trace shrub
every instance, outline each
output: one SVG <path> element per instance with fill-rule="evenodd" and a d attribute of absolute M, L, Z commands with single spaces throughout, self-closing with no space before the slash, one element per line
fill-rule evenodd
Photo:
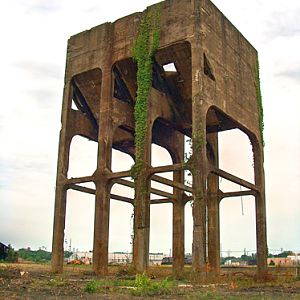
<path fill-rule="evenodd" d="M 93 280 L 89 282 L 88 282 L 85 287 L 85 291 L 89 293 L 96 293 L 98 288 L 98 284 L 97 281 Z"/>
<path fill-rule="evenodd" d="M 142 296 L 140 297 L 146 296 L 165 295 L 170 293 L 172 288 L 174 284 L 173 281 L 168 278 L 166 278 L 162 281 L 152 281 L 144 274 L 138 274 L 136 277 L 134 285 L 136 289 L 132 290 L 132 294 L 136 296 Z"/>

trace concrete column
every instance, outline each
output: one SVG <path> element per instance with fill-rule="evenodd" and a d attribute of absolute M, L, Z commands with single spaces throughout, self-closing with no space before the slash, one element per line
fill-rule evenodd
<path fill-rule="evenodd" d="M 191 169 L 193 176 L 193 197 L 194 197 L 192 210 L 193 216 L 193 258 L 192 267 L 194 272 L 198 274 L 200 280 L 203 279 L 206 274 L 206 144 L 205 146 L 206 136 L 205 121 L 201 117 L 201 115 L 197 109 L 199 99 L 195 99 L 193 106 L 193 158 L 191 164 Z"/>
<path fill-rule="evenodd" d="M 176 201 L 174 201 L 173 206 L 173 261 L 173 272 L 175 276 L 176 277 L 180 277 L 182 274 L 184 266 L 184 212 L 185 204 L 182 200 Z"/>
<path fill-rule="evenodd" d="M 100 105 L 99 122 L 98 149 L 97 169 L 95 173 L 96 194 L 95 201 L 94 239 L 93 256 L 93 268 L 96 275 L 106 275 L 108 270 L 108 255 L 109 233 L 109 221 L 110 199 L 110 192 L 111 186 L 109 181 L 107 175 L 111 170 L 112 140 L 113 140 L 113 125 L 111 116 L 112 114 L 112 78 L 111 69 L 108 64 L 105 69 L 102 70 L 102 84 Z"/>
<path fill-rule="evenodd" d="M 174 188 L 174 194 L 177 200 L 173 201 L 173 239 L 172 244 L 173 252 L 173 272 L 176 278 L 182 276 L 184 265 L 185 248 L 184 247 L 184 228 L 185 216 L 184 211 L 185 207 L 184 198 L 184 191 Z M 184 136 L 180 134 L 178 137 L 179 138 L 174 148 L 173 153 L 177 152 L 177 155 L 174 155 L 173 162 L 174 164 L 183 162 L 184 158 Z M 173 180 L 184 184 L 184 171 L 174 171 Z"/>
<path fill-rule="evenodd" d="M 219 206 L 220 200 L 218 196 L 219 186 L 219 177 L 213 174 L 209 174 L 207 181 L 207 198 L 208 220 L 208 258 L 209 266 L 208 270 L 213 277 L 220 274 L 220 236 L 219 213 Z M 211 147 L 213 158 L 212 156 L 211 162 L 214 166 L 218 167 L 218 133 L 212 133 L 207 136 L 207 139 Z"/>
<path fill-rule="evenodd" d="M 134 211 L 134 227 L 133 256 L 134 268 L 136 272 L 141 273 L 145 272 L 147 270 L 149 262 L 149 249 L 150 227 L 150 183 L 149 176 L 147 168 L 151 162 L 152 123 L 148 119 L 148 128 L 147 133 L 145 138 L 144 159 L 144 166 L 141 171 L 139 176 L 135 181 L 135 188 Z"/>
<path fill-rule="evenodd" d="M 206 114 L 207 108 L 204 99 L 205 90 L 204 83 L 204 66 L 203 53 L 202 36 L 203 32 L 201 26 L 202 16 L 201 5 L 202 1 L 192 1 L 194 12 L 193 18 L 194 24 L 194 34 L 191 40 L 192 68 L 192 129 L 193 151 L 192 159 L 190 166 L 193 177 L 193 195 L 194 197 L 192 213 L 193 211 L 193 258 L 192 267 L 194 272 L 198 274 L 198 280 L 202 280 L 206 275 L 206 185 L 207 169 L 206 146 Z"/>
<path fill-rule="evenodd" d="M 95 215 L 94 228 L 94 236 L 93 259 L 93 269 L 96 275 L 102 276 L 107 274 L 108 270 L 108 254 L 109 232 L 109 223 L 110 201 L 110 184 L 105 177 L 99 177 L 96 183 Z"/>
<path fill-rule="evenodd" d="M 255 195 L 256 218 L 256 234 L 257 252 L 257 256 L 258 278 L 261 280 L 265 279 L 267 274 L 267 245 L 266 222 L 266 215 L 265 192 L 264 170 L 263 163 L 263 147 L 261 142 L 257 143 L 256 142 L 252 142 L 253 147 L 254 159 L 255 185 L 259 186 L 259 192 Z"/>
<path fill-rule="evenodd" d="M 67 189 L 66 191 L 65 180 L 67 179 L 67 175 L 69 163 L 69 158 L 70 146 L 72 137 L 70 135 L 67 124 L 71 105 L 72 97 L 72 89 L 69 82 L 65 84 L 64 92 L 64 96 L 62 110 L 62 127 L 60 132 L 59 149 L 58 157 L 57 174 L 56 185 L 55 198 L 54 221 L 53 231 L 52 254 L 51 267 L 52 265 L 52 271 L 56 273 L 60 273 L 63 271 L 64 249 L 64 233 L 65 225 L 66 205 Z"/>

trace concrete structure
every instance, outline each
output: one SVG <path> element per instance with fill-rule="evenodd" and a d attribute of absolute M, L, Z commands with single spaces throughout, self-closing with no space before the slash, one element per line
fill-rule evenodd
<path fill-rule="evenodd" d="M 137 67 L 131 56 L 131 51 L 138 35 L 142 13 L 136 13 L 111 23 L 105 23 L 69 38 L 67 57 L 58 162 L 55 207 L 52 268 L 54 272 L 61 272 L 63 267 L 63 248 L 67 190 L 71 189 L 95 195 L 95 210 L 93 262 L 95 274 L 106 274 L 108 262 L 109 214 L 110 198 L 134 204 L 134 267 L 138 273 L 147 269 L 149 252 L 150 204 L 173 203 L 173 266 L 175 274 L 180 274 L 184 264 L 184 207 L 189 200 L 193 199 L 193 270 L 202 278 L 208 275 L 217 275 L 220 271 L 219 203 L 223 198 L 244 195 L 255 196 L 258 276 L 263 278 L 267 271 L 267 256 L 263 156 L 263 142 L 260 124 L 260 108 L 258 98 L 259 82 L 257 78 L 257 52 L 239 32 L 209 0 L 168 0 L 149 7 L 149 11 L 157 9 L 161 10 L 159 47 L 153 61 L 153 80 L 148 99 L 147 133 L 145 138 L 144 167 L 135 183 L 127 179 L 131 174 L 130 170 L 116 173 L 111 172 L 111 161 L 112 147 L 135 157 L 134 141 L 135 125 L 133 113 L 137 87 L 136 73 Z M 255 183 L 250 183 L 218 168 L 218 132 L 235 128 L 242 130 L 249 138 L 253 148 Z M 67 178 L 70 144 L 74 135 L 80 135 L 98 143 L 98 159 L 97 168 L 93 175 L 79 178 Z M 173 165 L 157 167 L 151 167 L 151 142 L 168 149 L 173 161 Z M 249 189 L 244 191 L 224 193 L 219 189 L 219 176 Z M 135 188 L 135 199 L 111 194 L 111 186 L 116 183 Z M 188 163 L 184 163 L 184 136 L 193 137 L 193 154 Z M 151 188 L 150 181 L 154 181 L 173 187 L 173 193 Z M 184 171 L 188 168 L 193 175 L 193 187 L 184 184 Z M 173 171 L 173 180 L 164 179 L 158 174 Z M 79 185 L 87 182 L 95 182 L 96 190 Z M 164 70 L 164 66 L 174 63 L 176 70 L 169 72 Z M 150 193 L 161 197 L 150 201 Z M 79 110 L 71 109 L 73 100 Z M 143 182 L 147 188 L 142 189 Z M 192 197 L 186 195 L 192 193 Z"/>

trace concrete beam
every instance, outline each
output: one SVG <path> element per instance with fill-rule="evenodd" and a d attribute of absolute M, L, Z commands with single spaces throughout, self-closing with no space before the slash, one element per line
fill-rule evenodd
<path fill-rule="evenodd" d="M 212 168 L 211 172 L 214 174 L 219 176 L 230 181 L 240 185 L 251 190 L 255 191 L 259 191 L 259 188 L 255 185 L 249 182 L 231 174 L 223 170 L 213 167 Z"/>
<path fill-rule="evenodd" d="M 151 178 L 151 180 L 164 184 L 170 186 L 177 188 L 184 191 L 191 192 L 192 194 L 193 190 L 192 187 L 187 186 L 183 184 L 166 178 L 160 176 L 154 175 Z"/>
<path fill-rule="evenodd" d="M 171 199 L 174 199 L 174 195 L 154 188 L 151 188 L 150 191 L 150 193 L 154 194 Z M 135 188 L 135 183 L 124 179 L 119 179 L 115 180 L 115 184 L 116 183 L 133 188 Z"/>

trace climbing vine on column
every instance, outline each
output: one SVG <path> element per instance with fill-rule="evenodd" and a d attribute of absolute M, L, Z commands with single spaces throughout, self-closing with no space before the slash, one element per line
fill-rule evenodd
<path fill-rule="evenodd" d="M 132 50 L 132 56 L 137 64 L 137 95 L 134 108 L 135 128 L 135 140 L 136 158 L 134 166 L 132 168 L 132 176 L 135 180 L 139 175 L 144 164 L 144 159 L 145 139 L 147 134 L 148 98 L 149 93 L 152 83 L 152 63 L 159 44 L 160 30 L 160 9 L 152 10 L 147 9 L 143 14 L 140 25 L 139 32 L 137 39 Z"/>
<path fill-rule="evenodd" d="M 260 87 L 260 83 L 259 66 L 259 61 L 257 56 L 256 67 L 256 90 L 258 106 L 259 120 L 259 125 L 261 133 L 263 146 L 265 145 L 264 138 L 264 133 L 263 135 L 264 127 L 264 117 L 263 108 L 261 91 Z"/>

